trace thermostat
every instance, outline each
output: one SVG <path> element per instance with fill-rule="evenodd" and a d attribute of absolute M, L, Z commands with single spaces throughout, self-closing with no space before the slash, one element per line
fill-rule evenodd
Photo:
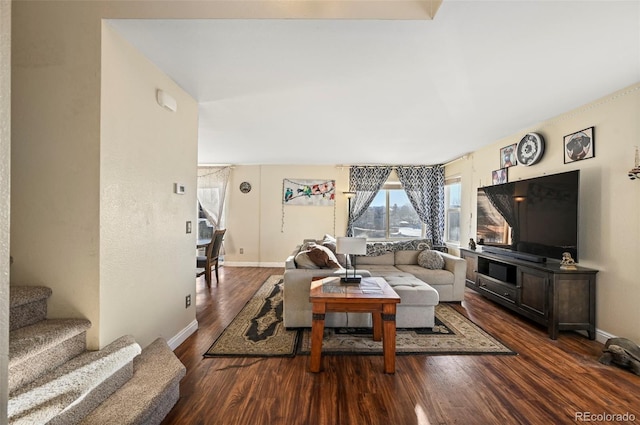
<path fill-rule="evenodd" d="M 185 194 L 185 185 L 180 183 L 174 183 L 174 193 L 179 194 Z"/>

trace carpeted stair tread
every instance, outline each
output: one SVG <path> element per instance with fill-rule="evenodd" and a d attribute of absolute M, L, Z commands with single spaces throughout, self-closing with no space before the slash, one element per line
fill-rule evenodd
<path fill-rule="evenodd" d="M 179 360 L 171 350 L 164 339 L 159 338 L 143 350 L 141 354 L 134 361 L 134 374 L 132 378 L 83 420 L 81 425 L 97 425 L 106 424 L 135 425 L 142 424 L 146 425 L 159 424 L 168 413 L 177 401 L 179 396 L 179 382 L 185 376 L 186 368 Z"/>
<path fill-rule="evenodd" d="M 10 313 L 9 317 L 10 331 L 33 324 L 45 319 L 47 314 L 47 301 L 52 292 L 50 288 L 39 286 L 10 286 Z"/>
<path fill-rule="evenodd" d="M 84 332 L 91 327 L 91 322 L 85 319 L 54 319 L 50 320 L 44 320 L 32 325 L 21 328 L 10 332 L 9 345 L 9 368 L 19 364 L 33 357 L 37 357 L 42 353 L 54 347 L 64 341 L 72 338 Z"/>
<path fill-rule="evenodd" d="M 31 382 L 50 370 L 59 366 L 78 355 L 86 351 L 86 331 L 91 325 L 89 321 L 82 319 L 59 319 L 55 320 L 46 320 L 10 332 L 8 387 L 8 391 L 12 392 L 18 388 Z"/>
<path fill-rule="evenodd" d="M 10 394 L 8 405 L 9 425 L 35 424 L 76 424 L 131 378 L 133 371 L 133 359 L 141 353 L 140 347 L 131 336 L 123 336 L 99 351 L 88 351 L 76 357 L 27 385 L 18 389 Z"/>
<path fill-rule="evenodd" d="M 52 292 L 51 288 L 40 286 L 10 286 L 10 308 L 45 299 L 47 299 L 51 296 Z"/>

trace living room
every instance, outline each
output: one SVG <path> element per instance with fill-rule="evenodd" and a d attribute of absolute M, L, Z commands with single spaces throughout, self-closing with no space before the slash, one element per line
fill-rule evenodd
<path fill-rule="evenodd" d="M 13 49 L 11 125 L 11 227 L 7 207 L 1 222 L 5 229 L 11 228 L 11 283 L 47 284 L 55 290 L 50 312 L 57 317 L 69 314 L 90 318 L 93 323 L 89 343 L 97 349 L 123 333 L 132 333 L 144 346 L 159 334 L 177 346 L 198 328 L 195 307 L 184 309 L 184 295 L 197 295 L 193 283 L 193 235 L 184 235 L 184 222 L 194 218 L 197 151 L 197 102 L 103 25 L 102 18 L 149 17 L 141 11 L 113 6 L 105 16 L 98 7 L 20 2 L 13 4 Z M 475 233 L 475 188 L 491 183 L 491 171 L 500 168 L 500 149 L 518 142 L 529 131 L 543 134 L 547 143 L 543 160 L 530 167 L 509 167 L 509 181 L 576 169 L 581 169 L 580 265 L 597 269 L 597 338 L 601 342 L 614 335 L 640 342 L 638 305 L 640 298 L 637 256 L 640 230 L 638 182 L 629 180 L 627 173 L 634 164 L 635 145 L 640 138 L 639 120 L 640 84 L 615 85 L 611 93 L 503 136 L 447 165 L 446 177 L 460 177 L 463 185 L 461 248 Z M 339 162 L 331 165 L 235 165 L 229 186 L 225 267 L 242 266 L 280 267 L 293 246 L 304 238 L 343 233 L 346 226 L 347 199 L 338 195 L 335 207 L 282 207 L 282 181 L 287 178 L 334 179 L 339 193 L 348 188 L 348 169 Z M 593 158 L 565 165 L 563 158 L 563 138 L 570 133 L 594 126 L 596 150 Z M 169 122 L 156 105 L 142 100 L 155 86 L 168 87 L 180 104 L 179 122 Z M 174 182 L 185 182 L 188 191 L 182 198 L 172 193 Z M 251 182 L 253 190 L 246 195 L 237 189 L 241 182 Z M 9 274 L 2 280 L 2 289 L 8 292 Z M 8 156 L 3 156 L 5 171 L 9 170 Z M 8 254 L 8 230 L 3 253 Z M 33 258 L 39 258 L 39 267 L 33 267 Z M 184 143 L 176 149 L 175 139 Z"/>

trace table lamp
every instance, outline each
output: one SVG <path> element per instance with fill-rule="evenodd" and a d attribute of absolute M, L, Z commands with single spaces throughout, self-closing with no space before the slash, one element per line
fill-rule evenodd
<path fill-rule="evenodd" d="M 366 255 L 367 252 L 366 247 L 366 238 L 346 237 L 337 237 L 336 252 L 341 254 L 352 255 Z M 348 269 L 345 267 L 345 276 L 341 278 L 341 282 L 356 284 L 361 282 L 361 275 L 356 275 L 356 261 L 354 256 L 353 258 L 353 276 L 348 276 Z"/>

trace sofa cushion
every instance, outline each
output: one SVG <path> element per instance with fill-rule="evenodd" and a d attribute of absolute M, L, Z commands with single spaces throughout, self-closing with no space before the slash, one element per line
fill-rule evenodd
<path fill-rule="evenodd" d="M 437 270 L 424 268 L 418 265 L 400 265 L 396 267 L 405 272 L 410 273 L 416 277 L 431 285 L 450 285 L 454 283 L 455 275 L 450 271 L 441 269 Z"/>
<path fill-rule="evenodd" d="M 394 290 L 401 297 L 401 305 L 405 306 L 408 305 L 431 306 L 437 305 L 439 302 L 439 295 L 437 291 L 425 282 L 413 276 L 388 276 L 384 278 Z"/>
<path fill-rule="evenodd" d="M 421 266 L 425 268 L 432 269 L 443 269 L 445 264 L 444 259 L 438 251 L 432 250 L 424 250 L 418 254 L 418 259 L 417 263 Z"/>
<path fill-rule="evenodd" d="M 395 252 L 395 265 L 406 264 L 418 264 L 418 254 L 423 250 L 403 250 Z"/>
<path fill-rule="evenodd" d="M 337 259 L 335 255 L 330 249 L 322 245 L 316 245 L 311 247 L 308 251 L 308 258 L 314 263 L 321 268 L 326 268 L 337 269 L 342 268 Z"/>
<path fill-rule="evenodd" d="M 356 256 L 356 266 L 359 267 L 362 265 L 394 265 L 394 252 L 388 252 L 384 254 L 376 256 Z"/>
<path fill-rule="evenodd" d="M 362 268 L 367 270 L 374 276 L 380 277 L 393 276 L 413 276 L 409 273 L 399 270 L 396 266 L 390 265 L 381 265 L 377 264 L 371 265 L 363 265 Z"/>

